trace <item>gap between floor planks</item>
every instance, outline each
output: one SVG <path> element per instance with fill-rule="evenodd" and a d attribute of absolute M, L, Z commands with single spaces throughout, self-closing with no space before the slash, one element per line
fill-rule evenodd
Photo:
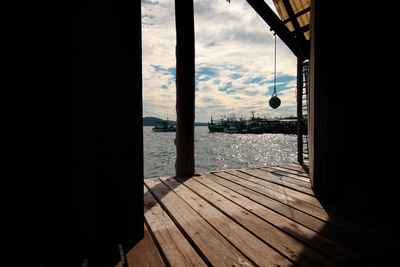
<path fill-rule="evenodd" d="M 186 211 L 190 209 L 185 202 L 213 227 L 225 238 L 248 257 L 251 261 L 258 265 L 275 265 L 277 257 L 283 262 L 277 263 L 280 265 L 291 265 L 288 261 L 278 254 L 281 254 L 292 261 L 311 266 L 317 266 L 322 263 L 326 265 L 335 265 L 334 262 L 310 247 L 304 245 L 296 239 L 277 228 L 271 224 L 248 212 L 236 204 L 225 198 L 214 199 L 216 203 L 219 203 L 219 208 L 212 206 L 210 201 L 202 194 L 206 194 L 209 197 L 215 194 L 193 178 L 183 183 L 188 183 L 192 186 L 201 186 L 196 191 L 202 191 L 195 194 L 196 190 L 191 190 L 186 185 L 184 186 L 176 181 L 172 178 L 163 178 L 163 183 L 169 186 L 170 191 L 163 185 L 155 179 L 144 181 L 151 190 L 160 191 L 162 187 L 167 191 L 157 193 L 159 200 L 170 212 L 173 217 L 178 216 L 176 209 Z M 193 231 L 193 223 L 195 223 L 200 219 L 191 220 L 189 227 L 182 217 L 176 221 L 186 231 Z M 203 247 L 203 253 L 208 256 L 214 250 L 209 250 L 207 245 Z M 195 216 L 189 212 L 185 219 Z M 209 236 L 209 240 L 215 237 L 215 233 Z M 271 261 L 268 264 L 262 260 Z M 188 237 L 193 237 L 189 233 Z M 181 196 L 178 199 L 176 195 Z"/>
<path fill-rule="evenodd" d="M 145 225 L 145 238 L 126 256 L 129 266 L 143 265 L 160 266 L 201 266 L 210 265 L 227 266 L 276 265 L 287 266 L 296 263 L 310 266 L 323 264 L 332 265 L 348 262 L 357 257 L 360 251 L 373 251 L 376 247 L 365 243 L 357 236 L 353 235 L 334 225 L 329 217 L 324 217 L 324 213 L 319 214 L 321 218 L 312 213 L 312 209 L 323 208 L 313 195 L 297 190 L 299 186 L 307 189 L 307 175 L 299 164 L 288 165 L 248 170 L 235 170 L 214 172 L 194 177 L 185 181 L 178 181 L 172 178 L 160 178 L 146 179 L 145 184 L 150 190 L 145 187 L 145 221 L 149 229 Z M 275 179 L 284 176 L 291 179 Z M 140 253 L 145 248 L 147 253 Z"/>
<path fill-rule="evenodd" d="M 232 179 L 244 186 L 247 186 L 256 191 L 272 197 L 278 198 L 286 204 L 298 209 L 331 224 L 345 229 L 351 234 L 355 234 L 363 238 L 368 240 L 376 245 L 389 248 L 393 247 L 387 240 L 387 235 L 379 229 L 375 229 L 371 232 L 371 227 L 364 224 L 369 221 L 368 216 L 339 207 L 333 204 L 319 201 L 314 195 L 308 194 L 295 184 L 285 183 L 280 183 L 279 178 L 266 171 L 262 171 L 258 169 L 243 169 L 229 171 L 213 172 L 213 174 L 221 176 L 225 178 Z M 242 178 L 241 181 L 231 176 L 233 175 Z M 311 207 L 310 204 L 314 205 L 319 208 Z M 261 186 L 255 186 L 254 183 Z"/>

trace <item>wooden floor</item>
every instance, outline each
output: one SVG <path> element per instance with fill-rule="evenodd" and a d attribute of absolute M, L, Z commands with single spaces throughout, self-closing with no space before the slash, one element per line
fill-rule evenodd
<path fill-rule="evenodd" d="M 356 266 L 379 262 L 380 258 L 394 246 L 376 229 L 372 229 L 361 214 L 355 214 L 339 207 L 322 203 L 314 196 L 307 173 L 301 165 L 295 163 L 273 167 L 222 171 L 201 174 L 186 180 L 178 180 L 171 177 L 144 179 L 144 196 L 145 238 L 125 255 L 128 266 L 288 266 L 294 265 L 307 266 Z"/>

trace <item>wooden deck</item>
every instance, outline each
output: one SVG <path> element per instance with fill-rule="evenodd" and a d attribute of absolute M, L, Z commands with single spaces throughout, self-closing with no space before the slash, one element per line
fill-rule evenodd
<path fill-rule="evenodd" d="M 394 246 L 379 229 L 373 228 L 366 223 L 367 219 L 363 216 L 339 207 L 320 202 L 314 195 L 307 174 L 299 164 L 289 164 L 275 167 L 222 171 L 201 174 L 186 180 L 177 180 L 171 177 L 144 179 L 144 196 L 145 238 L 125 255 L 128 266 L 288 266 L 294 265 L 307 266 L 347 266 L 377 264 Z"/>

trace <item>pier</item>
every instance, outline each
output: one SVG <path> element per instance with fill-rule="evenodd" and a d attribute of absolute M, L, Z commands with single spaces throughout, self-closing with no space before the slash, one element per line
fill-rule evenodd
<path fill-rule="evenodd" d="M 143 180 L 143 86 L 142 57 L 148 50 L 142 48 L 142 1 L 53 1 L 49 4 L 23 0 L 6 6 L 4 10 L 3 88 L 1 117 L 3 121 L 2 150 L 5 157 L 3 175 L 5 238 L 5 266 L 115 266 L 121 260 L 120 266 L 253 266 L 284 266 L 291 265 L 314 266 L 395 266 L 398 259 L 398 198 L 397 137 L 393 128 L 393 88 L 397 88 L 394 64 L 394 4 L 369 5 L 361 1 L 273 0 L 279 15 L 263 0 L 245 0 L 251 8 L 249 16 L 257 15 L 297 58 L 297 119 L 307 119 L 307 135 L 302 136 L 302 124 L 297 124 L 298 162 L 308 159 L 309 173 L 296 164 L 264 168 L 218 171 L 196 175 L 194 142 L 196 78 L 193 0 L 175 0 L 176 53 L 176 176 L 182 178 L 164 177 Z M 243 32 L 253 38 L 253 24 L 243 24 Z M 254 95 L 255 100 L 267 104 L 267 98 Z M 272 62 L 257 62 L 261 66 Z"/>
<path fill-rule="evenodd" d="M 312 191 L 307 169 L 296 163 L 278 166 L 236 170 L 218 171 L 199 174 L 187 179 L 179 179 L 172 177 L 163 177 L 144 180 L 144 238 L 124 256 L 123 261 L 130 266 L 279 266 L 301 265 L 299 266 L 352 266 L 382 264 L 389 260 L 396 244 L 385 231 L 391 228 L 386 225 L 379 225 L 379 217 L 374 220 L 356 212 L 319 200 Z M 124 266 L 121 261 L 117 266 Z"/>

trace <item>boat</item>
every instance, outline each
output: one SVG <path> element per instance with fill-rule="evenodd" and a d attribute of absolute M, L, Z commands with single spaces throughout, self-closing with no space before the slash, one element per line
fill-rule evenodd
<path fill-rule="evenodd" d="M 213 132 L 224 132 L 225 127 L 224 124 L 223 119 L 222 121 L 222 118 L 220 122 L 214 122 L 212 116 L 211 118 L 211 122 L 208 123 L 208 128 L 210 133 Z"/>
<path fill-rule="evenodd" d="M 247 131 L 242 133 L 249 133 L 258 134 L 263 133 L 263 130 L 262 119 L 258 118 L 255 118 L 254 113 L 254 111 L 252 111 L 252 116 L 250 120 L 245 122 L 246 127 L 245 127 Z"/>
<path fill-rule="evenodd" d="M 228 117 L 216 122 L 211 118 L 211 122 L 208 123 L 209 132 L 237 133 L 244 134 L 255 134 L 272 133 L 293 134 L 297 134 L 297 119 L 294 117 L 274 119 L 270 118 L 263 118 L 255 117 L 254 112 L 251 112 L 252 116 L 248 120 L 241 118 L 238 119 L 233 115 L 228 116 Z M 307 132 L 306 127 L 307 121 L 302 122 L 304 130 L 302 131 L 306 134 Z"/>
<path fill-rule="evenodd" d="M 239 125 L 237 123 L 231 122 L 225 127 L 223 132 L 226 133 L 238 133 L 240 132 Z"/>
<path fill-rule="evenodd" d="M 156 120 L 155 122 L 155 126 L 151 129 L 155 132 L 176 132 L 176 127 L 172 122 L 167 119 L 168 120 Z"/>

